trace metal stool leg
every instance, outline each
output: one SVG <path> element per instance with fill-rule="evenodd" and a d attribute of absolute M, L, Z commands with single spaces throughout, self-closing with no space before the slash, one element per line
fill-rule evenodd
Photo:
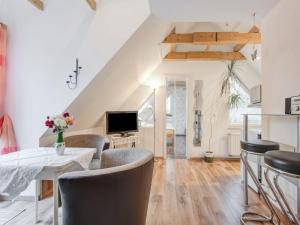
<path fill-rule="evenodd" d="M 263 181 L 262 175 L 263 173 L 262 172 L 261 159 L 258 155 L 257 159 L 258 157 L 259 162 L 257 167 L 258 175 L 257 177 L 260 184 L 262 185 L 262 179 Z M 260 192 L 258 192 L 259 198 L 261 198 L 261 196 Z"/>
<path fill-rule="evenodd" d="M 243 150 L 241 154 L 241 158 L 243 162 L 247 172 L 249 172 L 250 175 L 258 189 L 258 191 L 261 195 L 263 198 L 269 209 L 271 214 L 269 217 L 264 215 L 259 214 L 259 213 L 247 211 L 243 213 L 240 219 L 240 220 L 243 225 L 247 225 L 246 224 L 247 221 L 264 222 L 268 222 L 276 225 L 280 223 L 279 217 L 278 216 L 275 210 L 262 187 L 250 165 L 247 160 L 247 152 Z M 276 220 L 275 222 L 274 218 L 275 216 Z"/>
<path fill-rule="evenodd" d="M 274 177 L 274 183 L 277 190 L 287 209 L 289 213 L 293 220 L 293 224 L 294 222 L 296 225 L 300 225 L 300 223 L 297 217 L 293 212 L 289 204 L 288 203 L 284 194 L 278 183 L 278 180 L 281 174 L 279 174 Z"/>
<path fill-rule="evenodd" d="M 244 184 L 244 200 L 245 206 L 248 206 L 249 203 L 248 198 L 248 174 L 247 169 L 245 164 L 243 162 L 243 168 Z M 244 152 L 244 157 L 245 161 L 249 160 L 247 159 L 248 153 L 246 152 Z M 242 152 L 241 154 L 241 159 L 242 157 Z"/>
<path fill-rule="evenodd" d="M 268 167 L 266 173 L 265 171 L 266 180 L 272 191 L 272 192 L 276 199 L 282 211 L 288 220 L 290 224 L 293 224 L 300 225 L 299 219 L 297 217 L 293 212 L 289 204 L 286 199 L 286 198 L 283 192 L 278 183 L 279 178 L 282 174 L 280 172 L 273 170 L 271 170 L 275 172 L 275 175 L 273 179 L 273 184 L 271 181 L 269 175 L 270 168 Z"/>
<path fill-rule="evenodd" d="M 269 177 L 269 173 L 270 169 L 269 166 L 265 172 L 265 178 L 276 200 L 276 201 L 279 205 L 283 213 L 287 216 L 288 213 L 287 212 L 284 206 L 277 193 L 277 191 L 271 181 Z"/>

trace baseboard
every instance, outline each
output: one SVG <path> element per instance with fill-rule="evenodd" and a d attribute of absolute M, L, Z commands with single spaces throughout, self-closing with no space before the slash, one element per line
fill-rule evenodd
<path fill-rule="evenodd" d="M 214 160 L 217 161 L 240 161 L 240 157 L 238 156 L 234 157 L 236 156 L 229 156 L 227 157 L 214 157 Z M 189 158 L 183 158 L 186 160 L 204 160 L 204 157 L 191 157 Z M 165 158 L 160 156 L 156 156 L 155 159 L 156 160 L 165 160 Z M 172 159 L 174 158 L 169 158 Z M 176 159 L 175 157 L 174 159 Z"/>
<path fill-rule="evenodd" d="M 230 161 L 240 161 L 240 157 L 238 156 L 236 157 L 230 156 L 226 157 L 215 157 L 215 160 Z"/>
<path fill-rule="evenodd" d="M 229 157 L 214 157 L 214 160 L 219 161 L 240 161 L 240 157 L 239 156 L 233 157 L 231 156 L 227 156 Z M 193 160 L 202 160 L 205 158 L 203 157 L 191 157 L 188 159 Z"/>

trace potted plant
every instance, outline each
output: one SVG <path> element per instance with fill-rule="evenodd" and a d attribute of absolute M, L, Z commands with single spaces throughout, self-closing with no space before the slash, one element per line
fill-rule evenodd
<path fill-rule="evenodd" d="M 243 101 L 241 97 L 241 94 L 239 93 L 233 93 L 229 96 L 228 101 L 228 105 L 230 109 L 238 109 Z"/>
<path fill-rule="evenodd" d="M 56 134 L 56 141 L 54 146 L 57 154 L 59 155 L 63 155 L 65 150 L 64 133 L 64 131 L 74 124 L 75 121 L 73 117 L 67 112 L 66 112 L 61 115 L 55 116 L 51 118 L 48 116 L 46 122 L 45 120 L 45 125 L 50 129 L 52 129 L 52 132 Z"/>
<path fill-rule="evenodd" d="M 228 95 L 231 91 L 234 83 L 238 83 L 244 85 L 237 75 L 238 65 L 237 67 L 237 62 L 234 60 L 233 60 L 227 65 L 227 69 L 223 74 L 223 78 L 221 88 L 221 96 Z"/>
<path fill-rule="evenodd" d="M 204 160 L 209 163 L 213 163 L 214 159 L 214 153 L 212 151 L 208 151 L 204 153 L 206 154 L 205 155 Z"/>
<path fill-rule="evenodd" d="M 210 119 L 210 130 L 209 145 L 208 151 L 205 152 L 204 156 L 204 160 L 209 163 L 212 163 L 214 160 L 214 153 L 211 149 L 211 144 L 213 132 L 213 119 L 214 119 L 216 115 L 213 113 Z"/>
<path fill-rule="evenodd" d="M 237 64 L 237 61 L 233 60 L 227 65 L 227 70 L 224 72 L 223 77 L 221 88 L 221 96 L 228 96 L 228 105 L 230 109 L 234 109 L 234 108 L 238 109 L 243 101 L 241 94 L 238 90 L 237 85 L 241 86 L 246 90 L 248 90 L 247 86 L 239 79 L 238 74 L 238 70 L 239 68 Z"/>

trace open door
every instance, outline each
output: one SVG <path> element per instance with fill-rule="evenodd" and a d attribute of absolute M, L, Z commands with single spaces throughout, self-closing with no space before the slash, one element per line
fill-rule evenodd
<path fill-rule="evenodd" d="M 166 87 L 166 133 L 165 131 L 166 139 L 166 148 L 167 158 L 187 158 L 187 148 L 186 150 L 187 143 L 186 139 L 187 123 L 187 117 L 186 113 L 187 105 L 187 84 L 186 80 L 178 79 L 171 79 L 167 78 Z"/>

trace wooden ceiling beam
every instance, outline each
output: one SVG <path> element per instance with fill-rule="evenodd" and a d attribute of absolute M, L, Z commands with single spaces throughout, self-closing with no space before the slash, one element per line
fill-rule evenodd
<path fill-rule="evenodd" d="M 261 43 L 261 34 L 259 33 L 249 33 L 229 32 L 196 32 L 194 33 L 176 34 L 171 34 L 167 36 L 163 42 L 163 43 L 170 44 L 187 44 L 210 45 L 215 45 L 236 44 L 245 44 L 249 43 L 249 42 L 258 44 Z"/>
<path fill-rule="evenodd" d="M 193 34 L 189 34 L 191 33 L 187 34 L 171 34 L 167 36 L 169 37 L 165 37 L 167 38 L 163 41 L 163 43 L 172 44 L 184 44 L 193 43 Z"/>
<path fill-rule="evenodd" d="M 177 45 L 176 44 L 172 44 L 171 47 L 171 52 L 176 52 Z M 171 34 L 176 34 L 176 27 L 174 27 L 170 33 Z"/>
<path fill-rule="evenodd" d="M 204 48 L 203 52 L 204 51 L 207 52 L 210 48 L 212 46 L 208 45 Z"/>
<path fill-rule="evenodd" d="M 247 33 L 229 32 L 218 32 L 217 35 L 217 42 L 220 44 L 245 44 L 249 43 L 249 42 L 258 44 L 261 43 L 261 35 L 258 33 Z"/>
<path fill-rule="evenodd" d="M 97 9 L 97 5 L 96 0 L 86 0 L 89 5 L 90 6 L 92 10 L 96 10 Z"/>
<path fill-rule="evenodd" d="M 38 9 L 42 11 L 44 10 L 44 5 L 42 1 L 40 0 L 27 0 L 30 2 Z"/>
<path fill-rule="evenodd" d="M 236 44 L 238 45 L 234 46 L 234 50 L 235 52 L 239 52 L 246 44 Z M 258 27 L 254 26 L 249 30 L 248 34 L 249 33 L 259 33 L 260 31 Z"/>
<path fill-rule="evenodd" d="M 193 40 L 192 44 L 206 45 L 210 45 L 216 43 L 218 41 L 217 38 L 217 33 L 215 32 L 196 32 L 192 34 L 193 36 Z"/>
<path fill-rule="evenodd" d="M 199 60 L 206 61 L 211 61 L 230 60 L 246 60 L 245 56 L 239 52 L 225 52 L 217 51 L 215 52 L 169 52 L 164 59 L 165 60 L 176 60 L 197 61 L 201 61 Z"/>
<path fill-rule="evenodd" d="M 44 10 L 44 4 L 42 0 L 27 0 L 30 2 L 37 8 L 42 11 Z M 92 10 L 96 10 L 97 6 L 96 0 L 86 0 L 89 5 L 90 6 Z"/>

